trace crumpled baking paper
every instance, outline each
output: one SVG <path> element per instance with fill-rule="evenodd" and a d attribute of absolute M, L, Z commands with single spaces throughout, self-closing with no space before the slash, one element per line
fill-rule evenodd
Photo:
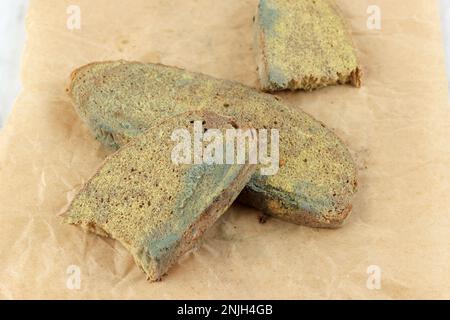
<path fill-rule="evenodd" d="M 271 219 L 265 224 L 258 224 L 258 211 L 235 204 L 207 234 L 200 249 L 186 255 L 160 283 L 149 283 L 123 247 L 113 240 L 86 233 L 75 227 L 62 224 L 59 216 L 84 182 L 91 176 L 107 153 L 92 137 L 76 115 L 65 91 L 70 72 L 79 65 L 100 60 L 124 59 L 164 63 L 254 86 L 258 84 L 252 44 L 252 19 L 257 6 L 257 0 L 197 1 L 176 0 L 78 1 L 35 0 L 31 2 L 27 22 L 28 38 L 22 66 L 23 90 L 4 129 L 0 132 L 0 298 L 121 298 L 125 299 L 214 298 L 280 298 L 291 299 L 314 298 L 347 299 L 450 298 L 450 122 L 437 1 L 424 0 L 378 0 L 375 7 L 371 1 L 336 1 L 349 21 L 365 74 L 362 89 L 345 86 L 328 88 L 310 93 L 300 92 L 279 94 L 292 108 L 305 110 L 328 125 L 348 144 L 359 167 L 360 182 L 352 216 L 345 227 L 337 230 L 311 229 Z M 380 30 L 375 21 L 379 12 L 381 16 Z"/>

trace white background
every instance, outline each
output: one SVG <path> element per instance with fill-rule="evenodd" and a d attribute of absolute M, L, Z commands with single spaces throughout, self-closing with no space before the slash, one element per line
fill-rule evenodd
<path fill-rule="evenodd" d="M 28 0 L 0 0 L 0 126 L 1 128 L 20 90 L 20 76 L 19 71 L 21 54 L 25 37 L 24 19 L 26 14 Z M 441 9 L 441 17 L 446 54 L 447 66 L 447 75 L 450 75 L 450 0 L 439 0 Z M 396 1 L 409 1 L 407 0 L 393 0 Z"/>

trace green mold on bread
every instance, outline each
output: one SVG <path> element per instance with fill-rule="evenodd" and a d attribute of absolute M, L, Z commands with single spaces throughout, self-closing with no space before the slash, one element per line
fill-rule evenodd
<path fill-rule="evenodd" d="M 333 0 L 260 0 L 257 14 L 255 18 L 255 29 L 256 55 L 261 86 L 261 90 L 271 92 L 288 89 L 293 90 L 299 89 L 306 90 L 311 90 L 330 85 L 350 83 L 358 88 L 361 84 L 361 78 L 362 74 L 354 47 L 345 21 L 338 8 Z"/>
<path fill-rule="evenodd" d="M 244 123 L 251 123 L 254 128 L 278 129 L 280 138 L 279 147 L 280 167 L 278 173 L 272 176 L 264 176 L 257 170 L 239 198 L 241 202 L 255 207 L 270 215 L 295 223 L 315 227 L 333 228 L 342 225 L 351 211 L 351 202 L 356 190 L 357 181 L 355 166 L 347 149 L 340 139 L 322 124 L 304 112 L 293 110 L 281 103 L 277 97 L 262 93 L 233 81 L 221 80 L 205 75 L 186 71 L 177 68 L 154 64 L 145 64 L 137 62 L 115 61 L 93 63 L 80 68 L 73 72 L 69 92 L 77 112 L 94 134 L 105 146 L 116 148 L 121 146 L 165 118 L 191 110 L 201 109 L 232 117 Z"/>
<path fill-rule="evenodd" d="M 200 120 L 204 122 L 204 128 L 212 128 L 221 130 L 237 127 L 234 120 L 208 112 L 189 112 L 165 120 L 138 137 L 118 151 L 109 156 L 97 172 L 84 186 L 74 199 L 64 217 L 64 222 L 80 226 L 86 230 L 118 240 L 130 251 L 136 263 L 147 275 L 149 280 L 154 281 L 159 280 L 176 261 L 182 255 L 195 246 L 202 235 L 225 211 L 235 199 L 248 181 L 255 169 L 255 165 L 185 164 L 175 165 L 170 158 L 175 143 L 171 139 L 171 134 L 175 129 L 190 128 L 192 121 Z"/>

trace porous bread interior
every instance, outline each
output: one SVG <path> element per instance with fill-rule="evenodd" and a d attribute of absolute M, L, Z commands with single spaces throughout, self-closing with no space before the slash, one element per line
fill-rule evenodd
<path fill-rule="evenodd" d="M 293 90 L 300 89 L 308 91 L 331 85 L 342 84 L 350 84 L 360 88 L 362 74 L 355 49 L 349 32 L 349 28 L 339 9 L 333 0 L 298 0 L 294 1 L 282 0 L 260 0 L 256 21 L 256 40 L 258 68 L 262 90 L 271 92 L 288 89 Z"/>
<path fill-rule="evenodd" d="M 231 204 L 224 200 L 217 208 L 213 216 L 202 216 L 225 191 L 229 194 L 229 201 L 234 199 L 248 180 L 241 182 L 240 189 L 227 190 L 229 186 L 240 187 L 232 182 L 236 179 L 243 179 L 248 169 L 248 165 L 175 165 L 171 159 L 171 151 L 174 145 L 171 140 L 172 130 L 185 128 L 192 131 L 193 120 L 203 121 L 205 128 L 228 129 L 237 125 L 234 120 L 206 112 L 191 112 L 167 120 L 156 127 L 152 128 L 117 152 L 107 158 L 99 170 L 86 184 L 73 201 L 65 217 L 65 222 L 78 225 L 90 231 L 119 240 L 132 254 L 137 263 L 147 274 L 150 280 L 157 280 L 166 272 L 168 267 L 182 254 L 191 247 L 204 230 L 191 230 L 201 219 L 206 221 L 205 229 L 211 223 Z M 184 238 L 191 239 L 189 246 L 182 242 Z M 190 230 L 196 235 L 185 235 Z"/>

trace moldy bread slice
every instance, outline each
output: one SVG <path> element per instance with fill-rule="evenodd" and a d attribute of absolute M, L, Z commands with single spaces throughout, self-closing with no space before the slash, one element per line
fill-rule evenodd
<path fill-rule="evenodd" d="M 288 89 L 311 90 L 331 85 L 348 83 L 360 88 L 362 74 L 346 23 L 333 0 L 260 0 L 255 22 L 255 35 L 258 70 L 262 90 L 270 92 Z"/>
<path fill-rule="evenodd" d="M 222 130 L 237 127 L 232 119 L 203 111 L 185 113 L 168 119 L 156 125 L 107 158 L 95 175 L 90 179 L 76 196 L 64 216 L 64 221 L 81 227 L 86 230 L 118 240 L 130 251 L 136 263 L 147 275 L 149 280 L 159 280 L 176 261 L 182 255 L 196 244 L 202 235 L 229 207 L 249 180 L 255 169 L 255 165 L 187 164 L 176 164 L 172 162 L 171 154 L 175 144 L 170 138 L 175 129 L 191 128 L 194 121 L 203 121 L 204 127 Z"/>

